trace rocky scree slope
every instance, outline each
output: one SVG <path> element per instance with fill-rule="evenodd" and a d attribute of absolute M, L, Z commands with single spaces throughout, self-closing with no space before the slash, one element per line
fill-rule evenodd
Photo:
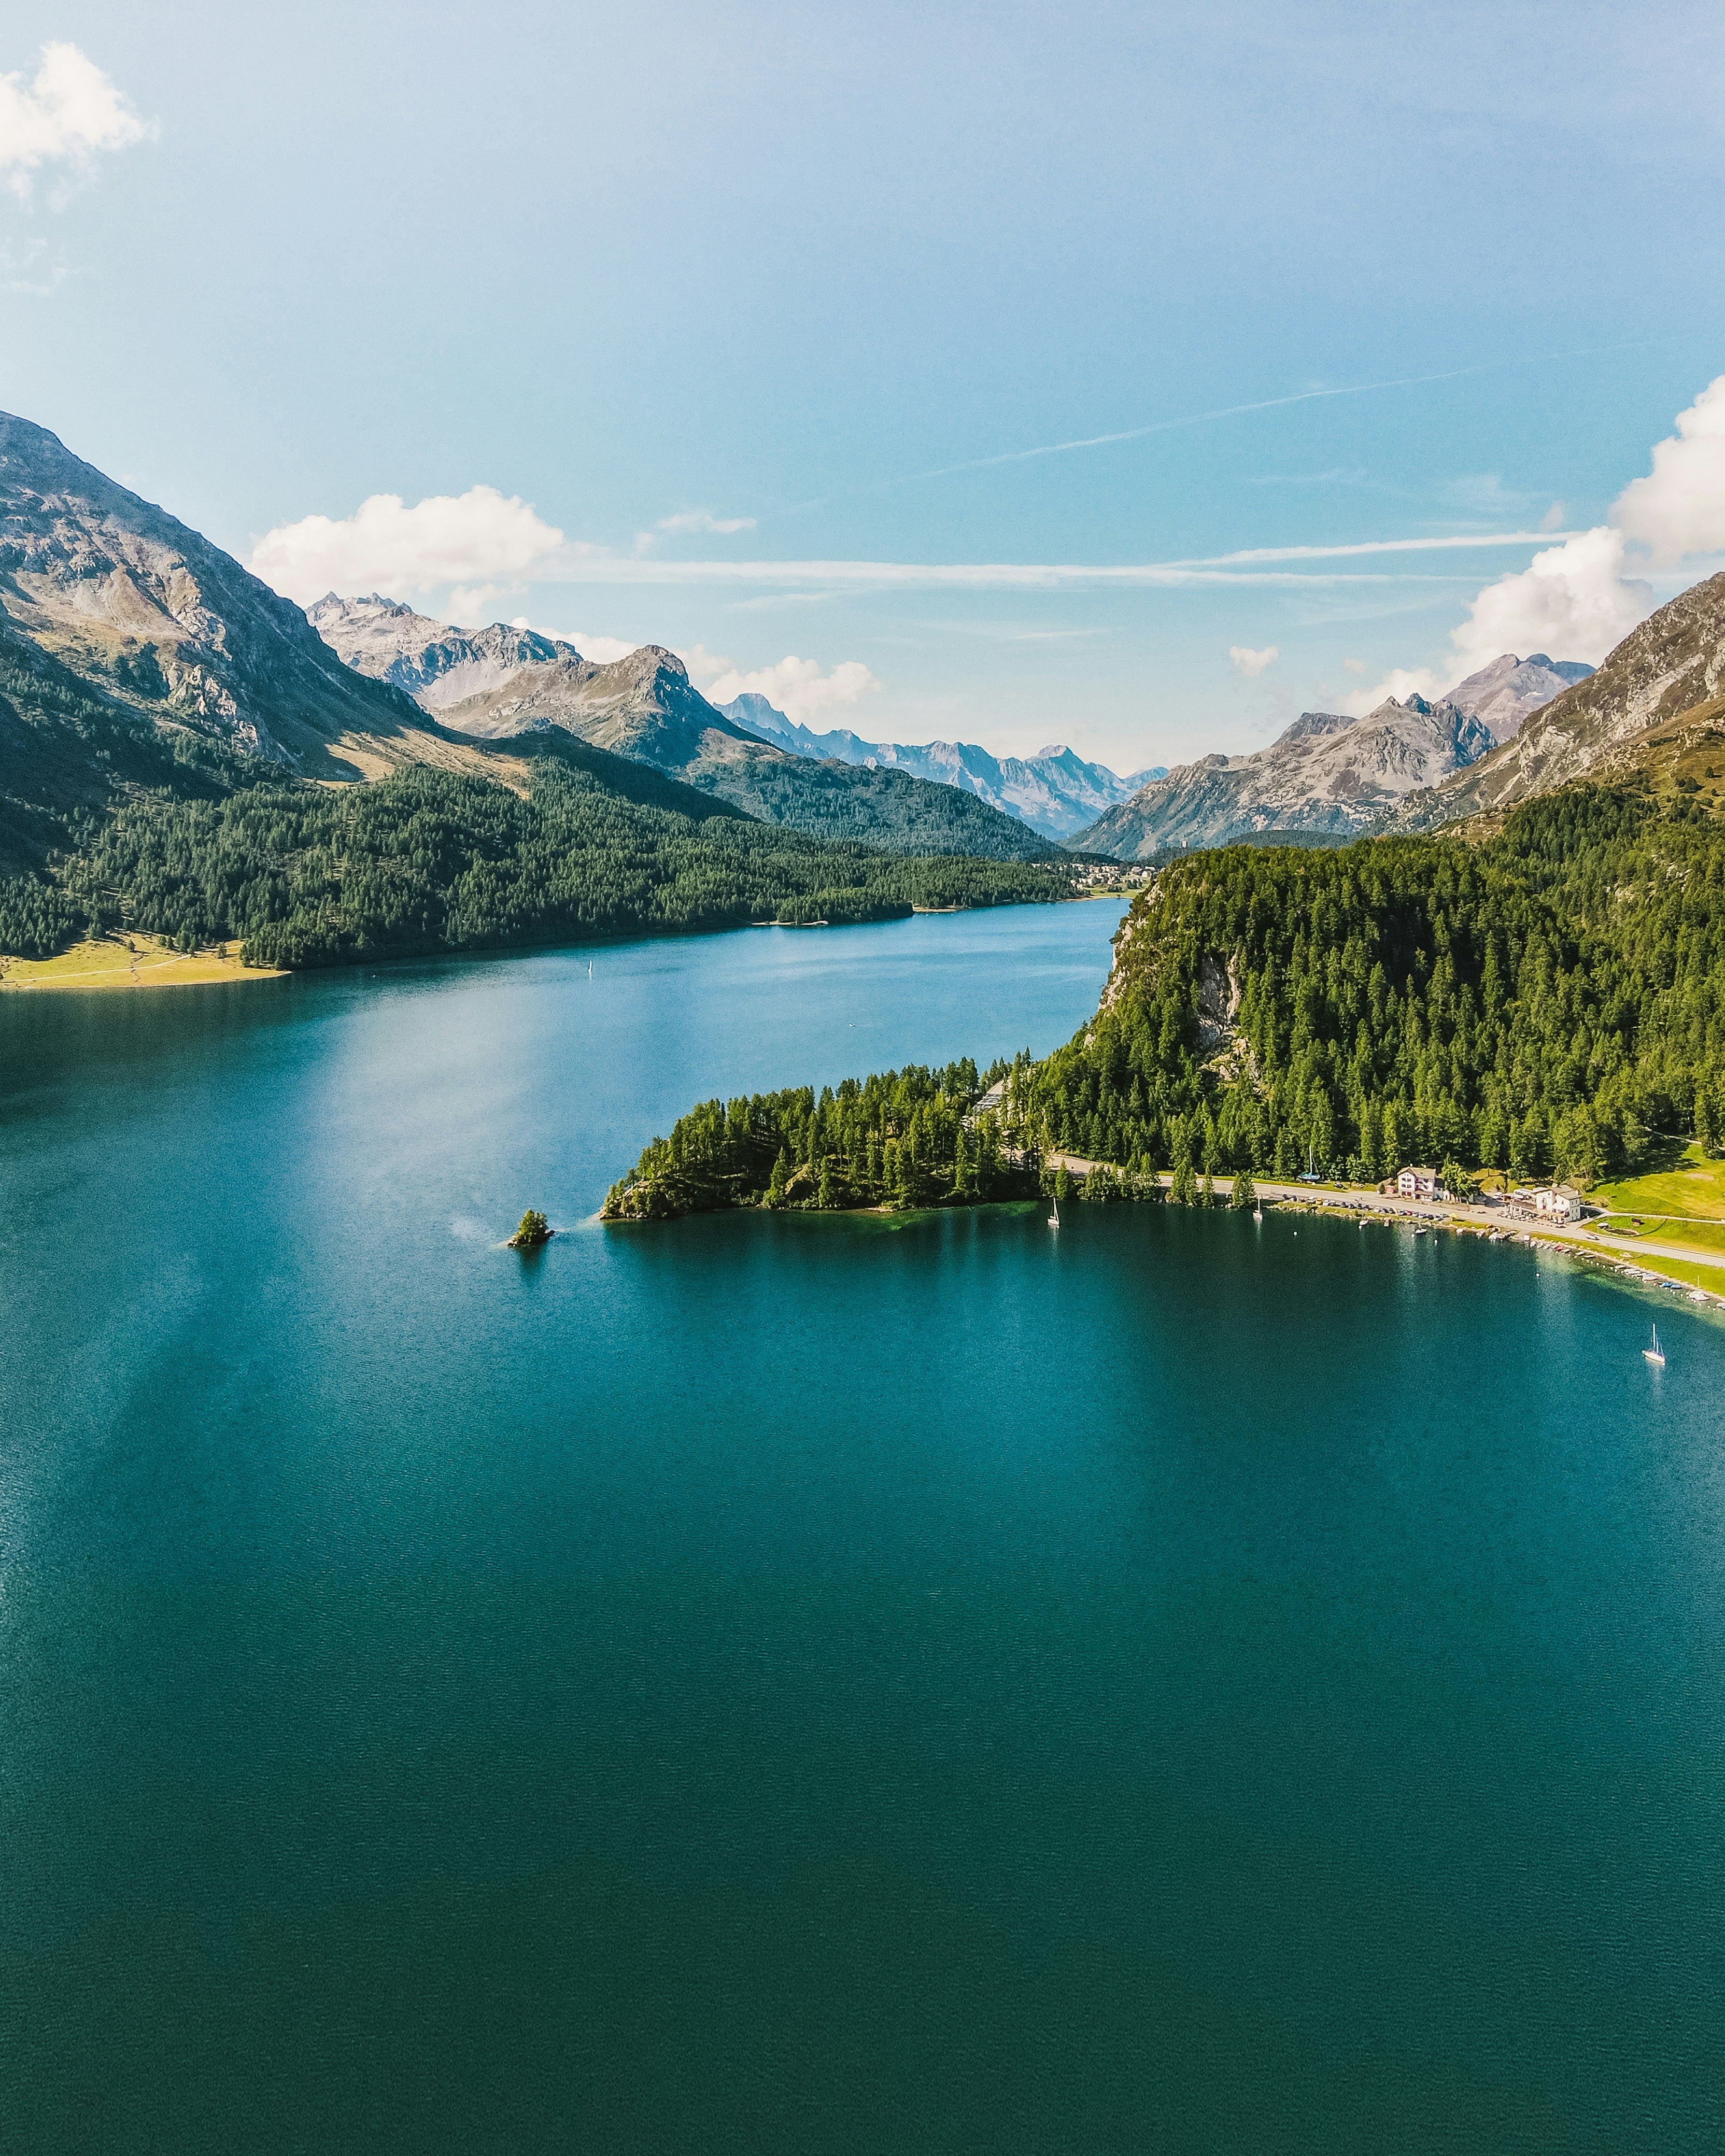
<path fill-rule="evenodd" d="M 70 453 L 52 432 L 15 415 L 0 413 L 0 606 L 11 629 L 84 683 L 90 696 L 120 722 L 188 729 L 221 747 L 311 776 L 356 776 L 331 750 L 346 735 L 388 737 L 425 727 L 420 710 L 394 686 L 353 674 L 311 629 L 303 613 L 198 534 Z"/>
<path fill-rule="evenodd" d="M 1474 766 L 1400 802 L 1389 821 L 1395 829 L 1425 829 L 1482 812 L 1504 809 L 1584 777 L 1620 777 L 1636 767 L 1656 733 L 1725 690 L 1725 572 L 1683 593 L 1651 616 L 1611 651 L 1596 671 L 1538 711 L 1515 737 Z"/>
<path fill-rule="evenodd" d="M 647 764 L 770 822 L 825 838 L 855 839 L 900 852 L 1029 860 L 1049 857 L 1056 849 L 1028 825 L 952 788 L 903 776 L 809 760 L 762 740 L 711 704 L 693 687 L 681 660 L 665 648 L 648 645 L 603 666 L 589 661 L 567 644 L 554 643 L 548 656 L 528 659 L 491 687 L 436 706 L 443 726 L 476 741 L 495 744 L 547 727 L 562 728 L 598 747 Z M 498 626 L 475 639 L 374 595 L 362 601 L 324 599 L 315 611 L 319 628 L 344 659 L 378 667 L 397 682 L 423 675 L 429 685 L 413 691 L 425 705 L 475 659 L 505 651 L 504 639 L 524 634 Z"/>
<path fill-rule="evenodd" d="M 1493 743 L 1486 724 L 1447 700 L 1434 705 L 1414 695 L 1403 703 L 1391 697 L 1360 719 L 1332 713 L 1305 713 L 1267 748 L 1242 757 L 1211 756 L 1176 768 L 1097 820 L 1076 842 L 1086 849 L 1129 860 L 1147 859 L 1170 846 L 1213 846 L 1270 830 L 1330 834 L 1343 839 L 1368 829 L 1399 798 L 1487 754 Z"/>

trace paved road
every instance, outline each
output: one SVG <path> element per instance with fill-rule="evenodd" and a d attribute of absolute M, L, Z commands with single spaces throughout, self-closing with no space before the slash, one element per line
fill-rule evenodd
<path fill-rule="evenodd" d="M 1480 1204 L 1444 1204 L 1382 1196 L 1372 1188 L 1341 1189 L 1256 1180 L 1255 1188 L 1262 1198 L 1333 1206 L 1350 1213 L 1361 1212 L 1439 1223 L 1457 1221 L 1609 1255 L 1630 1265 L 1639 1257 L 1658 1257 L 1716 1268 L 1725 1268 L 1725 1253 L 1638 1237 L 1632 1240 L 1599 1235 L 1587 1228 L 1531 1223 L 1507 1218 L 1502 1208 Z M 1074 1175 L 1086 1175 L 1096 1163 L 1069 1153 L 1051 1151 L 1046 1157 L 1051 1167 L 1065 1166 Z M 1214 1184 L 1219 1197 L 1232 1198 L 1233 1177 L 1218 1175 Z M 1166 1188 L 1172 1178 L 1160 1175 L 1156 1179 Z"/>

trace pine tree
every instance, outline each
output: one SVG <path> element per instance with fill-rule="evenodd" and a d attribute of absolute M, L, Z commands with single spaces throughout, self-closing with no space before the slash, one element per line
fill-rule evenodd
<path fill-rule="evenodd" d="M 1255 1189 L 1250 1171 L 1243 1168 L 1235 1173 L 1231 1201 L 1233 1209 L 1251 1209 L 1255 1206 L 1256 1198 Z"/>

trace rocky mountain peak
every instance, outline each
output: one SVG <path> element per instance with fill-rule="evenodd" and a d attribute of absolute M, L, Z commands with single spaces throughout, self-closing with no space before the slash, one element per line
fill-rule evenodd
<path fill-rule="evenodd" d="M 392 734 L 418 721 L 413 706 L 382 684 L 358 678 L 330 650 L 300 611 L 202 536 L 78 458 L 50 431 L 16 415 L 0 413 L 0 608 L 33 643 L 125 703 L 169 723 L 189 726 L 290 767 L 321 767 L 331 742 L 349 732 Z"/>
<path fill-rule="evenodd" d="M 639 647 L 623 659 L 613 663 L 615 669 L 622 670 L 628 678 L 649 678 L 659 674 L 664 674 L 686 685 L 690 680 L 686 665 L 676 654 L 667 648 L 649 644 Z"/>
<path fill-rule="evenodd" d="M 349 598 L 331 593 L 308 609 L 308 619 L 323 639 L 354 670 L 403 689 L 427 711 L 439 712 L 467 697 L 501 686 L 523 667 L 546 664 L 562 658 L 580 659 L 573 647 L 536 631 L 499 622 L 472 634 L 418 613 L 410 606 L 377 593 Z"/>
<path fill-rule="evenodd" d="M 1279 736 L 1276 745 L 1343 732 L 1357 722 L 1353 717 L 1343 714 L 1310 711 L 1302 714 Z"/>
<path fill-rule="evenodd" d="M 1506 652 L 1450 690 L 1449 700 L 1484 721 L 1499 744 L 1513 737 L 1533 714 L 1574 685 L 1589 677 L 1593 670 L 1579 662 L 1554 660 L 1543 652 L 1523 659 Z"/>
<path fill-rule="evenodd" d="M 1130 860 L 1148 858 L 1168 845 L 1212 845 L 1271 830 L 1350 836 L 1371 829 L 1392 803 L 1486 754 L 1492 739 L 1485 725 L 1452 703 L 1411 696 L 1404 701 L 1388 697 L 1364 717 L 1306 713 L 1267 748 L 1235 757 L 1211 753 L 1142 788 L 1128 803 L 1104 814 L 1077 842 L 1084 847 Z"/>

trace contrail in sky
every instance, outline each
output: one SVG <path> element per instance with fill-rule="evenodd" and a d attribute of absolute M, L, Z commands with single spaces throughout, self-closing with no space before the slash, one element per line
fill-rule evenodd
<path fill-rule="evenodd" d="M 1311 390 L 1163 420 L 1127 429 L 1014 450 L 898 476 L 879 483 L 884 485 L 904 484 L 1132 441 L 1222 419 L 1317 400 L 1339 398 L 1451 380 L 1486 371 L 1480 366 L 1373 382 Z"/>
<path fill-rule="evenodd" d="M 1368 382 L 1313 389 L 1162 420 L 1126 429 L 1006 452 L 905 475 L 875 483 L 883 488 L 1132 441 L 1219 420 L 1302 403 L 1451 381 L 1512 367 L 1598 356 L 1622 350 L 1642 348 L 1648 341 L 1634 341 L 1621 344 L 1489 362 L 1457 369 Z"/>

